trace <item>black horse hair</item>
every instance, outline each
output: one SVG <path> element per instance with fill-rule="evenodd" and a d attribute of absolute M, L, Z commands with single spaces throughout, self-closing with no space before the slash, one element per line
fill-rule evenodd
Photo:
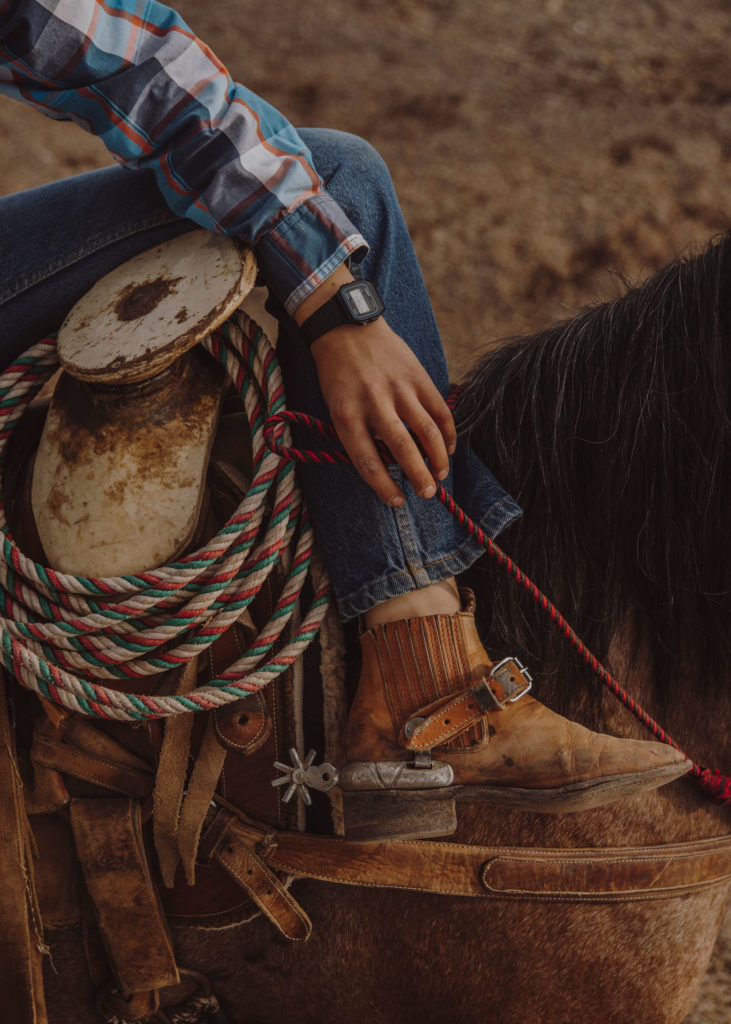
<path fill-rule="evenodd" d="M 606 658 L 615 629 L 624 627 L 635 650 L 647 652 L 661 694 L 664 680 L 676 678 L 690 656 L 709 682 L 727 677 L 731 644 L 731 241 L 727 235 L 699 254 L 675 261 L 623 295 L 538 334 L 512 339 L 488 351 L 471 370 L 455 414 L 459 428 L 523 508 L 526 515 L 497 541 L 554 601 L 601 659 Z M 493 649 L 521 652 L 556 678 L 576 660 L 529 598 L 483 558 L 470 575 L 477 590 L 484 593 L 489 643 Z"/>

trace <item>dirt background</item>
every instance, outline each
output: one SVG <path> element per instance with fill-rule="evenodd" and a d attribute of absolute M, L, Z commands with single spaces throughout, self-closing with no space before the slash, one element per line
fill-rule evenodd
<path fill-rule="evenodd" d="M 563 318 L 581 306 L 620 293 L 623 279 L 637 280 L 689 246 L 702 244 L 731 224 L 731 72 L 728 55 L 731 7 L 725 0 L 519 0 L 307 0 L 217 0 L 216 4 L 182 0 L 174 5 L 242 82 L 264 95 L 298 125 L 335 127 L 367 137 L 380 151 L 391 168 L 421 261 L 455 372 L 479 348 L 497 338 Z M 10 192 L 109 162 L 102 146 L 71 125 L 56 125 L 11 102 L 0 103 L 0 191 Z M 705 986 L 686 1024 L 727 1024 L 731 1019 L 731 918 L 729 914 Z"/>

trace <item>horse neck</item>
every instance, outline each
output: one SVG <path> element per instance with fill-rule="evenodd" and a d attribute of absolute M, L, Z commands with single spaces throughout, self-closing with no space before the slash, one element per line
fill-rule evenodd
<path fill-rule="evenodd" d="M 625 296 L 534 337 L 515 340 L 488 354 L 471 372 L 456 417 L 477 450 L 524 507 L 524 519 L 499 539 L 502 546 L 553 600 L 596 655 L 696 761 L 731 773 L 725 724 L 731 709 L 731 548 L 727 540 L 731 482 L 731 364 L 727 339 L 731 323 L 728 309 L 729 243 L 725 240 L 694 259 L 676 263 Z M 583 669 L 524 591 L 484 564 L 474 570 L 472 584 L 482 597 L 485 630 L 495 650 L 511 650 L 528 659 L 538 678 L 538 697 L 560 712 L 591 727 L 648 739 L 647 733 Z M 580 822 L 539 823 L 516 814 L 497 827 L 506 837 L 559 830 L 569 843 L 585 833 L 585 822 L 594 822 L 603 841 L 615 842 L 634 835 L 670 839 L 674 830 L 722 832 L 728 821 L 683 781 L 651 795 L 579 816 Z"/>

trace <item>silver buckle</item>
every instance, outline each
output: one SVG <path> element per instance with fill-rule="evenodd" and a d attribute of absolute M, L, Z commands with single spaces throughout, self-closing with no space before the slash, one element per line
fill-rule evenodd
<path fill-rule="evenodd" d="M 528 693 L 532 688 L 533 679 L 529 671 L 516 657 L 508 656 L 493 666 L 488 678 L 494 677 L 501 685 L 506 695 L 505 699 L 506 703 L 514 703 Z M 524 684 L 522 687 L 514 681 L 513 669 L 521 676 Z"/>

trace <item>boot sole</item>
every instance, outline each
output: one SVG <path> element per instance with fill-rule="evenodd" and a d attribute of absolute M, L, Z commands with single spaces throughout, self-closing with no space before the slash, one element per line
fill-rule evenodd
<path fill-rule="evenodd" d="M 553 789 L 522 789 L 507 787 L 475 785 L 452 786 L 430 790 L 343 790 L 343 809 L 345 838 L 362 842 L 376 842 L 428 838 L 453 835 L 457 827 L 456 802 L 471 803 L 482 802 L 546 814 L 575 813 L 611 803 L 638 793 L 658 788 L 687 773 L 692 766 L 690 760 L 651 770 L 576 783 Z"/>

